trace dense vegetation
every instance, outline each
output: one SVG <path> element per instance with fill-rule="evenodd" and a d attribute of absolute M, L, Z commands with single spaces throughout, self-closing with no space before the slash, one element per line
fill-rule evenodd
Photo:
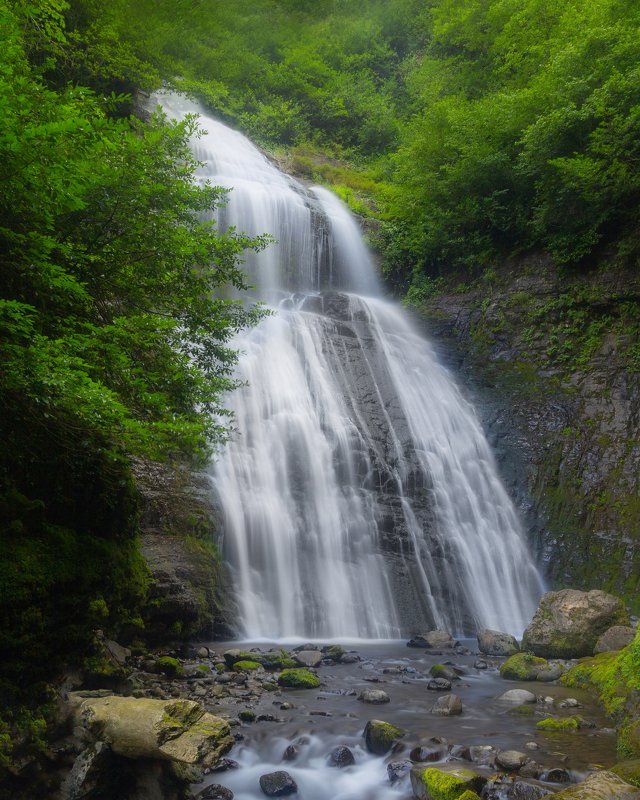
<path fill-rule="evenodd" d="M 258 313 L 215 297 L 218 286 L 245 286 L 238 260 L 244 248 L 263 245 L 236 235 L 222 236 L 200 214 L 222 200 L 216 189 L 192 186 L 194 162 L 186 145 L 196 123 L 171 124 L 157 115 L 146 125 L 132 118 L 130 93 L 171 80 L 271 148 L 286 148 L 294 169 L 335 186 L 354 207 L 381 220 L 374 231 L 390 280 L 418 298 L 451 269 L 477 275 L 507 253 L 546 250 L 560 263 L 583 266 L 605 248 L 622 264 L 637 262 L 640 136 L 640 7 L 624 0 L 591 0 L 569 5 L 543 0 L 254 0 L 185 2 L 181 0 L 0 0 L 0 248 L 2 259 L 0 314 L 1 417 L 0 505 L 3 545 L 0 581 L 5 690 L 49 675 L 71 651 L 85 646 L 92 628 L 133 619 L 146 577 L 135 548 L 136 496 L 130 473 L 130 458 L 203 458 L 223 430 L 218 424 L 221 394 L 231 386 L 229 337 Z"/>

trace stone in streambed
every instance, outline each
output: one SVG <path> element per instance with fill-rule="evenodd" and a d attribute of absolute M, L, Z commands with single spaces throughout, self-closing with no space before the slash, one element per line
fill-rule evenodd
<path fill-rule="evenodd" d="M 640 790 L 622 779 L 617 775 L 608 771 L 600 771 L 592 774 L 583 782 L 576 784 L 553 795 L 556 800 L 640 800 Z"/>
<path fill-rule="evenodd" d="M 598 639 L 610 628 L 617 625 L 628 625 L 629 617 L 620 599 L 600 590 L 585 592 L 572 589 L 565 589 L 557 592 L 548 592 L 544 594 L 532 621 L 524 632 L 522 645 L 523 649 L 546 658 L 577 658 L 592 655 Z"/>
<path fill-rule="evenodd" d="M 452 687 L 452 682 L 444 678 L 436 678 L 429 681 L 427 685 L 427 689 L 433 691 L 450 691 Z"/>
<path fill-rule="evenodd" d="M 422 648 L 436 650 L 452 650 L 456 644 L 455 641 L 447 631 L 436 630 L 414 636 L 406 645 L 410 647 Z"/>
<path fill-rule="evenodd" d="M 412 763 L 409 761 L 403 760 L 405 761 L 390 762 L 387 766 L 387 774 L 391 783 L 395 783 L 405 777 L 412 767 Z"/>
<path fill-rule="evenodd" d="M 275 772 L 266 774 L 260 777 L 259 781 L 261 790 L 269 797 L 279 797 L 288 796 L 297 793 L 298 789 L 297 785 L 291 776 L 286 771 L 277 771 Z"/>
<path fill-rule="evenodd" d="M 496 761 L 497 765 L 510 772 L 517 772 L 525 763 L 528 759 L 527 755 L 521 752 L 512 750 L 500 750 L 496 756 Z"/>
<path fill-rule="evenodd" d="M 412 749 L 409 756 L 412 761 L 418 763 L 436 762 L 442 760 L 446 754 L 446 750 L 442 747 L 436 746 L 423 745 Z"/>
<path fill-rule="evenodd" d="M 481 629 L 477 634 L 478 646 L 479 651 L 485 655 L 498 656 L 512 656 L 520 650 L 517 640 L 510 634 L 505 633 L 489 629 Z"/>
<path fill-rule="evenodd" d="M 403 730 L 387 722 L 379 720 L 371 720 L 366 724 L 364 732 L 365 742 L 368 751 L 376 755 L 385 755 L 392 747 L 396 741 L 406 734 Z"/>
<path fill-rule="evenodd" d="M 441 664 L 435 664 L 430 669 L 430 673 L 433 678 L 442 678 L 449 681 L 459 680 L 459 677 L 456 671 L 451 667 Z"/>
<path fill-rule="evenodd" d="M 313 688 L 318 688 L 320 685 L 320 680 L 315 674 L 304 668 L 298 669 L 287 669 L 282 671 L 278 679 L 278 684 L 283 687 L 304 689 Z"/>
<path fill-rule="evenodd" d="M 434 705 L 431 709 L 431 713 L 442 716 L 449 716 L 458 715 L 462 713 L 463 708 L 461 699 L 456 694 L 449 694 L 439 697 Z"/>
<path fill-rule="evenodd" d="M 233 800 L 234 794 L 231 790 L 219 784 L 212 784 L 204 789 L 199 793 L 196 796 L 195 800 Z"/>
<path fill-rule="evenodd" d="M 549 665 L 546 659 L 534 656 L 529 653 L 519 653 L 510 657 L 500 666 L 500 674 L 502 678 L 523 681 L 533 681 L 537 679 L 537 675 L 542 671 L 548 669 Z"/>
<path fill-rule="evenodd" d="M 319 666 L 323 659 L 323 656 L 321 652 L 317 650 L 303 650 L 305 651 L 294 652 L 292 655 L 294 661 L 302 667 L 313 668 Z"/>
<path fill-rule="evenodd" d="M 328 760 L 329 766 L 341 768 L 347 767 L 355 764 L 355 759 L 351 750 L 345 746 L 338 746 L 332 750 Z"/>
<path fill-rule="evenodd" d="M 521 705 L 531 703 L 536 703 L 537 699 L 535 694 L 523 689 L 512 689 L 502 694 L 498 699 L 500 702 L 511 703 L 515 705 Z"/>
<path fill-rule="evenodd" d="M 456 800 L 468 792 L 479 794 L 486 782 L 486 778 L 469 769 L 454 765 L 444 765 L 438 768 L 432 767 L 414 767 L 410 772 L 411 784 L 414 796 L 422 800 L 448 800 L 452 798 Z"/>
<path fill-rule="evenodd" d="M 370 704 L 384 704 L 390 702 L 390 698 L 388 694 L 382 690 L 374 689 L 364 689 L 358 697 L 359 701 Z"/>

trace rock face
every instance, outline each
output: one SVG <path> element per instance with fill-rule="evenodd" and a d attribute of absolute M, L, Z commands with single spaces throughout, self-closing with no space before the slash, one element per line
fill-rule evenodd
<path fill-rule="evenodd" d="M 557 800 L 640 800 L 640 790 L 624 781 L 612 772 L 602 771 L 591 774 L 584 782 L 572 786 L 554 795 Z"/>
<path fill-rule="evenodd" d="M 573 589 L 567 589 L 556 592 L 549 592 L 544 595 L 531 623 L 523 634 L 523 649 L 533 652 L 536 656 L 562 658 L 577 658 L 591 655 L 600 636 L 612 626 L 628 623 L 629 618 L 620 599 L 599 590 L 584 592 Z"/>
<path fill-rule="evenodd" d="M 482 654 L 496 656 L 510 656 L 518 652 L 520 648 L 515 637 L 509 634 L 496 631 L 489 629 L 480 629 L 477 636 L 478 642 L 478 648 Z"/>
<path fill-rule="evenodd" d="M 227 722 L 204 711 L 200 705 L 192 701 L 180 700 L 167 701 L 154 699 L 111 696 L 85 699 L 80 696 L 73 698 L 77 704 L 76 720 L 91 738 L 106 743 L 116 755 L 132 759 L 144 759 L 167 760 L 195 766 L 210 767 L 233 746 L 234 741 Z"/>
<path fill-rule="evenodd" d="M 460 289 L 461 274 L 452 274 L 444 287 L 425 301 L 429 337 L 435 338 L 472 394 L 476 408 L 496 448 L 500 470 L 522 510 L 531 541 L 552 584 L 582 588 L 603 587 L 630 600 L 638 597 L 640 586 L 640 531 L 637 502 L 640 491 L 640 415 L 638 409 L 640 374 L 627 363 L 630 347 L 637 347 L 638 333 L 614 331 L 625 298 L 640 297 L 640 275 L 635 267 L 625 272 L 607 268 L 607 256 L 599 267 L 571 277 L 548 256 L 536 252 L 498 264 L 490 288 L 482 281 L 469 288 Z M 591 321 L 600 327 L 601 334 L 583 348 L 585 333 Z M 576 324 L 574 314 L 578 309 L 582 322 Z"/>
<path fill-rule="evenodd" d="M 623 625 L 615 625 L 603 633 L 596 643 L 594 650 L 594 654 L 598 654 L 604 652 L 620 650 L 629 645 L 633 640 L 635 635 L 635 631 L 632 627 Z"/>
<path fill-rule="evenodd" d="M 389 723 L 379 720 L 372 720 L 367 723 L 364 731 L 365 743 L 368 751 L 376 755 L 385 755 L 391 748 L 396 741 L 404 735 L 404 731 Z"/>

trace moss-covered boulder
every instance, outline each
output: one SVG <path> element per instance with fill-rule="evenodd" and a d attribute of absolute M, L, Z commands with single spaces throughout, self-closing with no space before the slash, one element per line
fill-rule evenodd
<path fill-rule="evenodd" d="M 540 721 L 535 725 L 538 730 L 549 732 L 571 733 L 578 730 L 580 726 L 580 717 L 570 716 L 572 717 L 548 717 Z"/>
<path fill-rule="evenodd" d="M 556 592 L 548 592 L 544 594 L 532 621 L 523 634 L 522 649 L 546 658 L 578 658 L 591 655 L 600 636 L 613 626 L 629 624 L 629 617 L 621 600 L 615 596 L 599 590 L 585 592 L 572 589 L 566 589 Z"/>
<path fill-rule="evenodd" d="M 233 669 L 239 671 L 253 671 L 261 668 L 261 664 L 255 661 L 245 660 L 234 662 Z"/>
<path fill-rule="evenodd" d="M 283 687 L 292 688 L 307 689 L 318 688 L 320 685 L 320 680 L 317 675 L 308 670 L 303 668 L 297 669 L 284 669 L 278 678 L 278 684 Z"/>
<path fill-rule="evenodd" d="M 552 796 L 558 800 L 640 800 L 640 790 L 623 780 L 617 775 L 609 771 L 602 771 L 591 774 L 585 781 L 567 788 Z"/>
<path fill-rule="evenodd" d="M 133 759 L 146 758 L 171 761 L 202 767 L 210 767 L 233 746 L 234 741 L 227 722 L 206 712 L 198 703 L 186 700 L 162 700 L 114 696 L 100 697 L 84 697 L 82 693 L 76 693 L 71 700 L 76 706 L 76 723 L 85 729 L 88 735 L 109 745 L 114 754 Z"/>
<path fill-rule="evenodd" d="M 631 759 L 633 760 L 624 761 L 617 764 L 610 768 L 610 772 L 614 773 L 628 783 L 640 789 L 640 759 Z"/>
<path fill-rule="evenodd" d="M 478 795 L 486 782 L 486 778 L 471 770 L 454 765 L 444 765 L 440 767 L 414 767 L 411 772 L 411 784 L 415 796 L 421 800 L 460 800 L 466 793 L 470 792 L 472 797 Z"/>
<path fill-rule="evenodd" d="M 405 732 L 392 724 L 381 720 L 371 720 L 365 725 L 364 735 L 366 747 L 368 751 L 376 755 L 385 755 L 397 740 L 404 736 Z"/>
<path fill-rule="evenodd" d="M 156 672 L 161 673 L 169 677 L 182 677 L 184 674 L 184 669 L 181 663 L 175 658 L 168 656 L 162 656 L 155 661 L 154 667 Z"/>
<path fill-rule="evenodd" d="M 514 655 L 507 659 L 500 667 L 500 676 L 506 679 L 525 681 L 532 681 L 537 679 L 538 674 L 544 670 L 548 669 L 548 662 L 543 658 L 538 657 L 526 652 L 522 652 Z"/>

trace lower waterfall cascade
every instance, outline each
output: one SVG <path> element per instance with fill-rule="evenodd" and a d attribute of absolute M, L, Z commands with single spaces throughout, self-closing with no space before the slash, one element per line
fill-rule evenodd
<path fill-rule="evenodd" d="M 514 507 L 500 479 L 492 453 L 475 412 L 403 307 L 383 298 L 374 266 L 355 220 L 334 194 L 319 187 L 308 188 L 280 171 L 246 137 L 209 117 L 195 102 L 176 94 L 162 93 L 152 97 L 171 119 L 198 112 L 205 134 L 192 143 L 201 166 L 198 178 L 231 189 L 227 204 L 216 211 L 219 228 L 273 236 L 277 243 L 246 259 L 246 270 L 272 314 L 252 329 L 239 334 L 232 345 L 241 353 L 236 371 L 242 385 L 225 400 L 234 417 L 234 431 L 210 467 L 219 514 L 223 549 L 236 595 L 238 634 L 248 639 L 392 639 L 417 630 L 443 628 L 459 634 L 484 627 L 520 634 L 531 618 L 544 587 Z"/>

